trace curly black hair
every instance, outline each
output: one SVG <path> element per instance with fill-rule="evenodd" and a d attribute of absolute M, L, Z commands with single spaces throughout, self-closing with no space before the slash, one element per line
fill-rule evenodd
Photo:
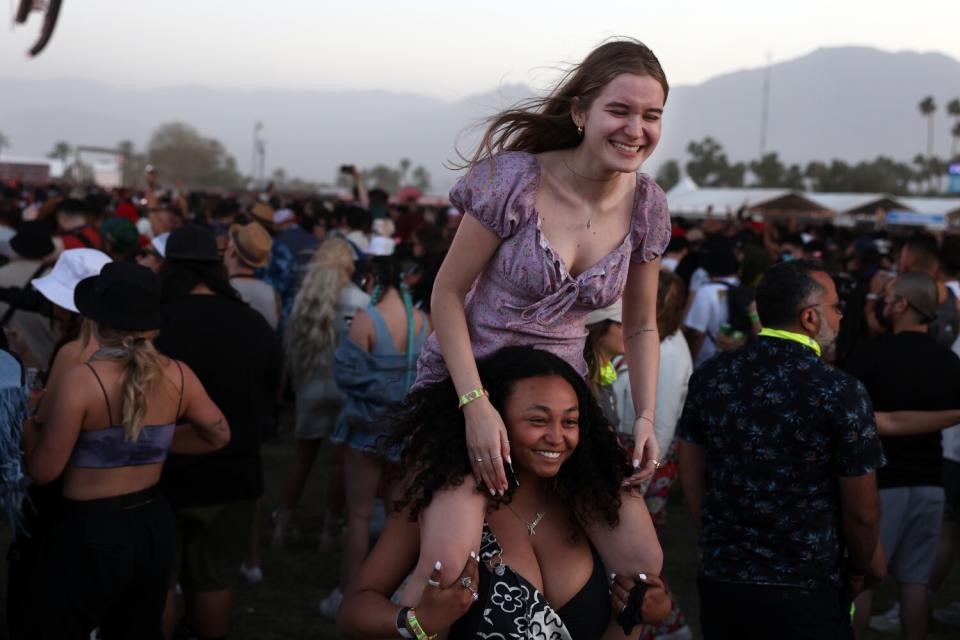
<path fill-rule="evenodd" d="M 530 347 L 505 347 L 478 363 L 480 378 L 493 406 L 503 415 L 507 401 L 518 381 L 535 377 L 558 376 L 570 383 L 578 398 L 580 435 L 578 446 L 561 468 L 553 483 L 553 491 L 570 509 L 571 534 L 591 522 L 605 522 L 613 528 L 619 521 L 621 483 L 627 475 L 628 465 L 626 453 L 583 378 L 567 363 L 553 354 Z M 398 510 L 409 508 L 409 518 L 414 521 L 429 504 L 437 491 L 471 481 L 472 473 L 467 450 L 464 418 L 458 407 L 458 397 L 452 381 L 448 378 L 440 382 L 411 392 L 398 407 L 392 434 L 385 445 L 403 449 L 400 466 L 405 472 L 405 490 L 394 506 Z M 502 498 L 491 498 L 495 503 L 510 502 L 512 489 Z"/>

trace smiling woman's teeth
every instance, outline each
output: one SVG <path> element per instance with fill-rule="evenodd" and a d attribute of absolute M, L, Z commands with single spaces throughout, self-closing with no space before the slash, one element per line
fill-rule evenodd
<path fill-rule="evenodd" d="M 614 147 L 620 150 L 628 152 L 635 152 L 639 151 L 639 146 L 629 146 L 616 142 L 610 142 Z"/>
<path fill-rule="evenodd" d="M 536 450 L 535 453 L 549 459 L 558 459 L 562 453 L 558 452 L 550 451 Z"/>

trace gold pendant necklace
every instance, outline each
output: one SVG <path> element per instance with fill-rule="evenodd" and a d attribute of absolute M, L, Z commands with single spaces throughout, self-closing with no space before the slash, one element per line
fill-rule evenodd
<path fill-rule="evenodd" d="M 547 513 L 544 511 L 538 511 L 533 521 L 527 521 L 508 503 L 506 506 L 524 525 L 528 531 L 528 535 L 532 537 L 536 534 L 535 530 Z"/>
<path fill-rule="evenodd" d="M 582 175 L 577 172 L 570 167 L 565 158 L 560 157 L 561 161 L 565 168 L 574 176 L 583 180 L 591 182 L 604 182 L 608 180 L 604 178 L 594 178 Z M 592 226 L 593 211 L 588 209 L 588 218 L 585 229 L 590 230 Z"/>

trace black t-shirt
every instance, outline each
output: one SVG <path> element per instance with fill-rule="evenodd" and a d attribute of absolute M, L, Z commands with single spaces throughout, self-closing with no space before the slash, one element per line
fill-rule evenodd
<path fill-rule="evenodd" d="M 888 334 L 865 345 L 848 362 L 848 371 L 861 380 L 867 388 L 876 411 L 919 410 L 946 410 L 960 407 L 960 358 L 925 333 L 905 331 L 895 334 Z M 924 435 L 881 438 L 888 464 L 878 471 L 878 487 L 883 488 L 913 486 L 942 486 L 941 472 L 942 458 L 941 436 L 940 431 Z"/>
<path fill-rule="evenodd" d="M 278 387 L 282 363 L 282 352 L 276 335 L 261 315 L 245 304 L 217 295 L 188 295 L 163 306 L 161 330 L 154 344 L 165 354 L 188 364 L 196 374 L 211 398 L 221 410 L 229 423 L 232 439 L 224 449 L 208 455 L 169 455 L 163 469 L 161 487 L 176 507 L 215 505 L 235 500 L 258 498 L 264 493 L 260 449 L 263 419 L 269 410 Z"/>

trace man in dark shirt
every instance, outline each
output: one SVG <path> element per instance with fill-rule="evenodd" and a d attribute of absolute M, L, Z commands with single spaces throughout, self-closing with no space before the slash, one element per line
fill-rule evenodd
<path fill-rule="evenodd" d="M 902 274 L 886 285 L 882 317 L 893 330 L 856 352 L 848 364 L 848 371 L 864 383 L 878 411 L 921 410 L 942 410 L 960 407 L 960 361 L 954 353 L 928 334 L 928 325 L 938 309 L 937 283 L 925 273 L 911 272 Z M 890 572 L 900 583 L 900 606 L 903 636 L 910 639 L 926 637 L 928 610 L 928 583 L 939 539 L 944 501 L 941 438 L 939 431 L 928 434 L 898 437 L 886 437 L 881 440 L 889 462 L 877 475 L 881 504 L 880 543 L 888 560 Z M 867 590 L 857 600 L 858 613 L 856 624 L 865 631 L 871 606 L 871 593 Z"/>
<path fill-rule="evenodd" d="M 756 292 L 757 310 L 765 330 L 743 348 L 720 354 L 694 373 L 678 430 L 680 441 L 680 476 L 703 551 L 699 579 L 701 622 L 705 640 L 791 638 L 851 638 L 850 599 L 862 586 L 873 561 L 878 537 L 879 509 L 874 472 L 884 461 L 869 396 L 860 382 L 825 363 L 819 356 L 833 347 L 842 313 L 834 283 L 829 275 L 807 261 L 790 261 L 773 266 L 764 277 Z"/>
<path fill-rule="evenodd" d="M 219 256 L 212 230 L 189 223 L 172 232 L 167 242 L 165 264 L 160 273 L 164 303 L 161 308 L 161 328 L 155 344 L 166 355 L 184 361 L 194 370 L 210 397 L 222 411 L 230 426 L 231 440 L 226 447 L 210 455 L 170 455 L 163 469 L 160 486 L 176 511 L 180 536 L 178 575 L 187 603 L 187 621 L 194 636 L 201 638 L 226 637 L 230 627 L 233 583 L 248 547 L 256 500 L 263 494 L 263 477 L 260 454 L 263 419 L 270 407 L 269 399 L 278 387 L 282 364 L 279 340 L 262 316 L 244 303 L 229 282 Z M 165 629 L 172 631 L 175 600 L 171 589 L 165 614 Z"/>

